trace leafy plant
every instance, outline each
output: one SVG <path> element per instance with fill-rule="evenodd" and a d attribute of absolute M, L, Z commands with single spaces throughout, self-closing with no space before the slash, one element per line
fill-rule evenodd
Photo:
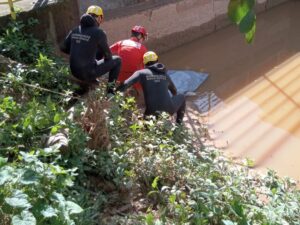
<path fill-rule="evenodd" d="M 230 0 L 228 7 L 228 16 L 232 22 L 238 25 L 240 32 L 245 34 L 245 38 L 248 43 L 252 42 L 254 38 L 256 29 L 256 16 L 254 12 L 254 10 L 255 0 Z"/>
<path fill-rule="evenodd" d="M 77 214 L 82 212 L 82 208 L 72 201 L 66 199 L 62 193 L 68 187 L 73 185 L 73 178 L 75 170 L 66 170 L 59 166 L 55 162 L 49 163 L 45 163 L 40 160 L 39 157 L 45 157 L 55 153 L 59 150 L 56 145 L 51 148 L 45 149 L 30 153 L 20 152 L 19 158 L 19 162 L 15 164 L 2 163 L 0 170 L 0 217 L 6 219 L 3 221 L 9 221 L 13 224 L 70 224 L 74 223 L 72 215 Z"/>
<path fill-rule="evenodd" d="M 35 19 L 30 18 L 25 24 L 23 21 L 12 21 L 1 31 L 0 36 L 0 53 L 15 60 L 26 64 L 30 64 L 34 62 L 40 53 L 46 54 L 50 54 L 50 48 L 45 44 L 35 38 L 30 34 L 26 32 L 32 26 L 39 22 Z"/>

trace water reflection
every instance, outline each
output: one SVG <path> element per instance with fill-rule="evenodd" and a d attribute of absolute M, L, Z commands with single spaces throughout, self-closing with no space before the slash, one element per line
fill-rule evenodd
<path fill-rule="evenodd" d="M 293 1 L 275 8 L 258 16 L 257 33 L 254 45 L 246 45 L 242 35 L 237 32 L 236 27 L 230 27 L 176 49 L 161 56 L 161 60 L 171 69 L 190 69 L 208 72 L 210 75 L 207 81 L 200 87 L 198 97 L 191 100 L 199 112 L 199 117 L 206 115 L 205 121 L 209 124 L 208 128 L 214 143 L 226 143 L 226 152 L 238 157 L 248 157 L 254 159 L 258 169 L 271 168 L 277 170 L 280 175 L 288 175 L 300 180 L 300 63 L 300 44 L 299 40 L 300 34 L 300 2 Z"/>

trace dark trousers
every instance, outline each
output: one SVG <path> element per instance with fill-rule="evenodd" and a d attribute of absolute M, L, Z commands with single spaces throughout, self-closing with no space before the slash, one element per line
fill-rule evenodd
<path fill-rule="evenodd" d="M 172 97 L 171 98 L 172 106 L 171 106 L 167 109 L 165 111 L 172 115 L 175 113 L 176 113 L 176 121 L 179 125 L 180 124 L 182 123 L 185 112 L 186 105 L 185 96 L 181 94 L 179 94 Z M 157 111 L 151 112 L 153 111 L 148 111 L 146 106 L 146 110 L 144 114 L 144 118 L 147 118 L 148 115 L 159 116 L 161 112 L 162 111 Z"/>
<path fill-rule="evenodd" d="M 185 112 L 186 105 L 185 96 L 181 94 L 179 94 L 172 97 L 173 109 L 170 113 L 173 114 L 176 112 L 176 122 L 180 124 L 182 123 Z"/>
<path fill-rule="evenodd" d="M 89 83 L 94 85 L 97 81 L 96 79 L 102 76 L 107 73 L 109 73 L 108 84 L 107 93 L 114 93 L 113 89 L 115 85 L 115 83 L 118 77 L 121 67 L 121 58 L 118 56 L 112 56 L 112 58 L 108 60 L 98 60 L 97 63 L 96 67 L 93 68 L 88 70 L 89 72 L 80 76 L 81 77 L 75 76 L 79 79 L 82 80 L 87 84 L 79 84 L 81 89 L 76 92 L 80 95 L 82 95 L 88 92 L 90 88 Z"/>
<path fill-rule="evenodd" d="M 97 86 L 98 84 L 97 78 L 102 76 L 108 72 L 109 72 L 109 75 L 107 89 L 107 93 L 115 94 L 114 93 L 114 88 L 116 79 L 117 80 L 121 67 L 121 58 L 118 56 L 112 56 L 112 59 L 108 60 L 104 60 L 104 59 L 97 61 L 97 65 L 95 70 L 91 73 L 85 75 L 83 74 L 82 73 L 80 77 L 76 76 L 74 76 L 78 79 L 71 79 L 72 82 L 77 84 L 79 87 L 78 89 L 74 91 L 73 95 L 73 99 L 68 103 L 68 108 L 72 106 L 78 101 L 77 97 L 80 97 L 84 95 Z"/>
<path fill-rule="evenodd" d="M 118 56 L 112 56 L 112 59 L 108 60 L 104 60 L 104 59 L 97 61 L 97 64 L 95 74 L 91 76 L 91 79 L 95 80 L 97 78 L 109 72 L 108 84 L 107 93 L 114 93 L 113 89 L 116 81 L 120 72 L 121 66 L 121 58 Z"/>

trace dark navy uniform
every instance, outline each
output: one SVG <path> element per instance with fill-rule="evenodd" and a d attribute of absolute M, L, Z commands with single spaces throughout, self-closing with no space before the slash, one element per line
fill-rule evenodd
<path fill-rule="evenodd" d="M 101 76 L 108 72 L 109 72 L 109 82 L 115 82 L 117 79 L 120 71 L 121 65 L 121 61 L 120 57 L 116 56 L 112 56 L 111 52 L 108 45 L 106 35 L 104 31 L 98 27 L 97 23 L 94 17 L 88 14 L 84 14 L 81 18 L 80 22 L 80 26 L 77 27 L 70 32 L 65 39 L 61 47 L 62 51 L 70 55 L 70 68 L 73 75 L 77 78 L 84 81 L 92 82 L 96 81 L 96 78 Z"/>
<path fill-rule="evenodd" d="M 148 66 L 144 69 L 136 71 L 133 75 L 124 82 L 117 90 L 123 91 L 135 83 L 140 82 L 144 93 L 144 97 L 146 108 L 145 112 L 145 116 L 150 115 L 157 115 L 158 112 L 167 112 L 171 114 L 177 113 L 177 117 L 176 122 L 181 123 L 184 115 L 185 109 L 185 99 L 184 95 L 180 94 L 177 95 L 177 90 L 171 79 L 167 74 L 164 65 L 160 63 L 155 63 L 154 65 Z M 170 95 L 169 90 L 173 94 L 172 98 Z"/>

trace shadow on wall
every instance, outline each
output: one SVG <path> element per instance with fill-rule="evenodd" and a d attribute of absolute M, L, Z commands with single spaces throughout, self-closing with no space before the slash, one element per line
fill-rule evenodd
<path fill-rule="evenodd" d="M 36 8 L 42 7 L 47 5 L 48 4 L 48 0 L 37 0 L 34 4 L 33 8 L 35 9 Z"/>

